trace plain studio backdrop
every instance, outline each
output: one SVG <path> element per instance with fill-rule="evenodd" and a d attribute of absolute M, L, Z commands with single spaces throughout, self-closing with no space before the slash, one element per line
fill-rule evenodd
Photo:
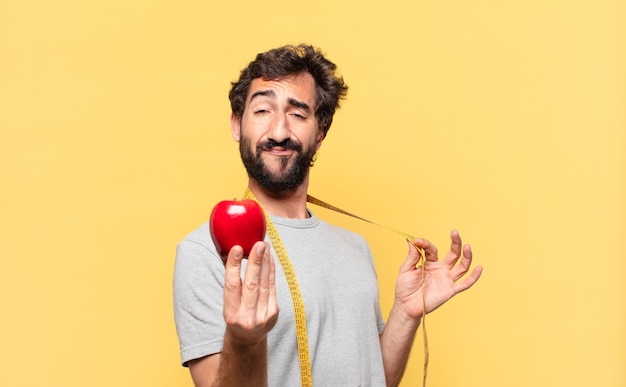
<path fill-rule="evenodd" d="M 176 243 L 207 219 L 215 202 L 242 196 L 247 179 L 229 130 L 228 86 L 256 53 L 287 43 L 307 42 L 321 47 L 339 68 L 350 88 L 312 171 L 311 193 L 333 204 L 387 226 L 430 239 L 446 252 L 450 230 L 456 227 L 475 250 L 475 263 L 486 267 L 479 284 L 427 317 L 430 346 L 429 386 L 625 386 L 626 354 L 626 253 L 626 2 L 605 0 L 553 1 L 318 1 L 313 3 L 236 1 L 27 1 L 5 0 L 0 3 L 0 239 L 0 386 L 192 386 L 188 371 L 180 366 L 172 309 L 171 284 Z M 381 305 L 386 316 L 392 303 L 395 277 L 408 249 L 402 238 L 377 227 L 312 206 L 318 216 L 365 235 L 374 253 L 381 286 Z M 421 386 L 423 350 L 419 332 L 402 386 Z"/>

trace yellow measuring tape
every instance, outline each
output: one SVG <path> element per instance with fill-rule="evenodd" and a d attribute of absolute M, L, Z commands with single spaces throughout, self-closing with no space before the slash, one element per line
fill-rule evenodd
<path fill-rule="evenodd" d="M 267 228 L 267 232 L 278 259 L 283 269 L 290 292 L 294 309 L 297 342 L 300 365 L 301 381 L 303 387 L 312 387 L 312 382 L 311 369 L 306 322 L 306 316 L 302 297 L 294 270 L 280 237 L 267 212 L 263 210 L 265 216 Z M 407 241 L 417 248 L 421 256 L 421 264 L 423 269 L 425 261 L 424 250 L 414 245 L 414 237 L 409 234 L 387 227 L 378 224 L 343 210 L 311 196 L 307 194 L 307 202 L 366 222 L 403 236 Z M 426 386 L 426 380 L 429 357 L 428 344 L 425 323 L 425 307 L 424 292 L 422 292 L 422 300 L 424 304 L 424 311 L 421 322 L 424 341 L 424 365 L 423 386 Z M 258 200 L 248 187 L 243 198 L 258 201 Z M 422 285 L 424 281 L 424 271 L 422 268 Z"/>
<path fill-rule="evenodd" d="M 277 231 L 267 212 L 263 210 L 266 221 L 267 231 L 272 245 L 285 274 L 292 300 L 294 311 L 296 330 L 296 335 L 300 366 L 301 382 L 303 387 L 311 387 L 312 383 L 311 368 L 306 325 L 306 318 L 303 300 L 294 271 L 283 244 Z M 248 187 L 244 195 L 244 199 L 251 199 L 259 202 Z"/>

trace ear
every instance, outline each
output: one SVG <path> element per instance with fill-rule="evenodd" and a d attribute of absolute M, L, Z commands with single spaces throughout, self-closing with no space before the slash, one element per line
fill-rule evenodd
<path fill-rule="evenodd" d="M 318 130 L 318 132 L 316 136 L 316 151 L 318 151 L 321 147 L 323 141 L 325 137 L 325 136 L 322 130 Z"/>
<path fill-rule="evenodd" d="M 241 119 L 238 117 L 233 113 L 231 113 L 231 119 L 230 117 L 231 127 L 231 132 L 233 139 L 237 142 L 239 142 L 241 138 Z"/>

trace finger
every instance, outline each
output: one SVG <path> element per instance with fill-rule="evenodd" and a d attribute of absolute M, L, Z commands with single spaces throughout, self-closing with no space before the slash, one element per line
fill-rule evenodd
<path fill-rule="evenodd" d="M 226 316 L 234 312 L 239 308 L 241 297 L 241 261 L 243 258 L 243 249 L 239 246 L 234 246 L 230 251 L 227 258 L 225 266 L 224 295 L 224 315 Z"/>
<path fill-rule="evenodd" d="M 243 307 L 252 309 L 256 307 L 259 295 L 259 288 L 260 278 L 263 260 L 263 257 L 266 251 L 266 246 L 265 242 L 257 242 L 253 247 L 249 256 L 245 274 L 243 281 L 241 295 L 241 301 Z"/>
<path fill-rule="evenodd" d="M 263 274 L 262 278 L 264 278 L 261 283 L 259 295 L 259 300 L 257 306 L 257 319 L 260 321 L 265 321 L 271 328 L 275 324 L 278 318 L 278 302 L 276 296 L 276 265 L 273 258 L 269 253 L 269 249 L 267 249 L 262 270 Z"/>
<path fill-rule="evenodd" d="M 455 284 L 454 289 L 456 294 L 464 291 L 470 288 L 477 282 L 481 275 L 483 270 L 482 266 L 477 266 L 468 277 L 461 281 Z"/>
<path fill-rule="evenodd" d="M 436 246 L 429 241 L 421 238 L 416 238 L 414 241 L 415 246 L 424 249 L 425 257 L 427 261 L 436 262 L 438 261 L 438 250 Z"/>
<path fill-rule="evenodd" d="M 276 288 L 276 265 L 274 259 L 270 258 L 270 270 L 269 281 L 270 289 L 269 287 L 268 310 L 268 314 L 274 316 L 274 319 L 277 319 L 279 309 L 277 301 Z"/>
<path fill-rule="evenodd" d="M 451 274 L 454 281 L 456 281 L 466 274 L 470 267 L 472 262 L 473 256 L 472 250 L 470 245 L 463 246 L 463 251 L 462 258 L 459 264 L 451 270 Z"/>
<path fill-rule="evenodd" d="M 264 319 L 267 313 L 268 309 L 268 305 L 270 293 L 270 283 L 271 257 L 268 249 L 266 248 L 262 258 L 261 267 L 260 266 L 259 285 L 257 307 L 257 317 L 262 320 Z"/>
<path fill-rule="evenodd" d="M 461 256 L 462 252 L 462 240 L 457 230 L 452 230 L 450 236 L 451 240 L 451 244 L 450 251 L 446 255 L 443 260 L 447 264 L 451 267 L 456 263 Z"/>

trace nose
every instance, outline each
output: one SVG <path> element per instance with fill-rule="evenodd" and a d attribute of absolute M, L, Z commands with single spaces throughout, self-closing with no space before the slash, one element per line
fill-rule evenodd
<path fill-rule="evenodd" d="M 268 138 L 278 143 L 281 143 L 286 140 L 290 138 L 291 134 L 289 127 L 288 121 L 284 115 L 278 115 L 273 121 L 269 130 L 268 134 Z"/>

